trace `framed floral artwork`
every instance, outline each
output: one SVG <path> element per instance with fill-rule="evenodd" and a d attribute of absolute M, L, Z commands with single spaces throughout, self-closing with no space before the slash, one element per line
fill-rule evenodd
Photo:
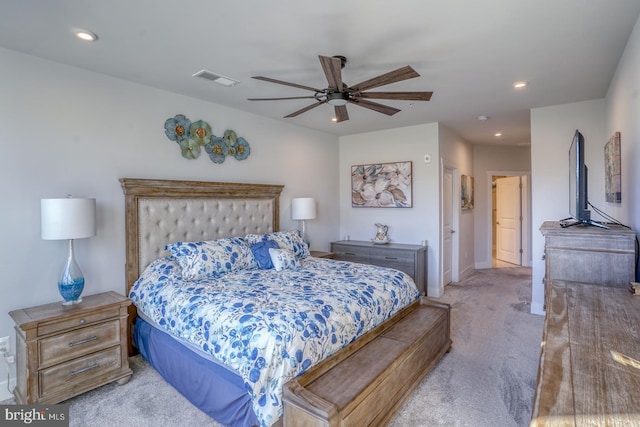
<path fill-rule="evenodd" d="M 412 161 L 403 162 L 356 165 L 351 167 L 352 207 L 408 208 L 412 208 Z"/>
<path fill-rule="evenodd" d="M 611 139 L 606 143 L 604 151 L 605 155 L 605 194 L 606 202 L 615 203 L 621 203 L 621 161 L 620 142 L 621 136 L 620 132 L 615 132 Z"/>
<path fill-rule="evenodd" d="M 469 210 L 473 209 L 474 205 L 474 177 L 466 175 L 461 175 L 461 210 Z"/>

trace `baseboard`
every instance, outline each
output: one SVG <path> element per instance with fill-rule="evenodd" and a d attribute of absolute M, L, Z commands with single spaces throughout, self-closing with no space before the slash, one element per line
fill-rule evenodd
<path fill-rule="evenodd" d="M 489 269 L 493 267 L 492 262 L 490 261 L 488 262 L 479 262 L 475 263 L 475 269 Z"/>
<path fill-rule="evenodd" d="M 543 304 L 536 303 L 532 303 L 531 306 L 530 312 L 533 314 L 541 315 L 545 315 L 545 311 L 544 306 Z"/>
<path fill-rule="evenodd" d="M 459 273 L 459 281 L 461 281 L 465 279 L 471 275 L 477 269 L 473 268 L 475 267 L 469 266 Z"/>

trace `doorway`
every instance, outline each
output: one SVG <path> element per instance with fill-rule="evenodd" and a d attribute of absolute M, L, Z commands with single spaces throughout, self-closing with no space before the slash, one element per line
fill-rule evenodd
<path fill-rule="evenodd" d="M 458 213 L 460 208 L 459 204 L 460 196 L 459 190 L 460 182 L 459 173 L 457 169 L 445 166 L 442 177 L 442 196 L 441 251 L 441 288 L 452 282 L 459 281 L 458 236 L 456 233 L 459 225 L 459 218 Z"/>
<path fill-rule="evenodd" d="M 529 174 L 522 174 L 522 172 L 494 172 L 490 173 L 491 198 L 490 229 L 491 243 L 490 250 L 493 268 L 520 266 L 531 266 L 530 251 L 530 189 L 530 183 Z"/>

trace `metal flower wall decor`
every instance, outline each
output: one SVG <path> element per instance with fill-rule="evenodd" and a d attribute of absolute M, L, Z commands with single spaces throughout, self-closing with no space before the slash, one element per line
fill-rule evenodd
<path fill-rule="evenodd" d="M 238 160 L 244 160 L 250 155 L 250 147 L 248 142 L 242 137 L 237 137 L 235 131 L 231 130 L 226 130 L 221 138 L 213 135 L 210 124 L 202 120 L 192 122 L 185 115 L 180 114 L 165 121 L 165 134 L 171 140 L 176 142 L 180 147 L 182 156 L 188 159 L 195 159 L 200 156 L 202 147 L 209 155 L 211 161 L 217 164 L 223 163 L 227 156 L 231 156 Z"/>

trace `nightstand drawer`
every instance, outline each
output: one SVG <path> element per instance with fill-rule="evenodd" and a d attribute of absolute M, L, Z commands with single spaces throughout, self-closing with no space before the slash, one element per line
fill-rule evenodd
<path fill-rule="evenodd" d="M 94 379 L 110 372 L 121 368 L 121 346 L 116 346 L 109 349 L 83 357 L 39 371 L 39 387 L 40 393 L 39 398 L 44 399 L 61 392 L 66 393 L 70 390 Z"/>
<path fill-rule="evenodd" d="M 120 321 L 116 319 L 111 321 L 98 324 L 66 333 L 42 339 L 39 343 L 39 366 L 42 367 L 48 366 L 105 348 L 115 345 L 120 343 Z"/>
<path fill-rule="evenodd" d="M 98 311 L 87 313 L 83 316 L 65 318 L 54 322 L 42 323 L 38 325 L 38 336 L 41 336 L 70 329 L 76 327 L 80 327 L 92 323 L 117 317 L 120 315 L 120 310 L 118 306 L 112 307 L 107 310 Z"/>

